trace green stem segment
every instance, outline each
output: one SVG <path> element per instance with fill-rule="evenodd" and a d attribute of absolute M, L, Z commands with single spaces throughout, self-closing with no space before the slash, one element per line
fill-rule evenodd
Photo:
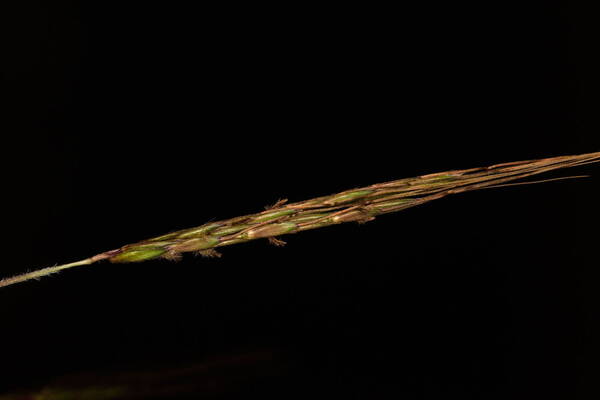
<path fill-rule="evenodd" d="M 0 280 L 0 287 L 8 286 L 14 284 L 21 282 L 27 281 L 33 279 L 38 279 L 44 276 L 50 275 L 58 272 L 62 270 L 78 266 L 93 264 L 92 258 L 88 258 L 80 261 L 67 264 L 44 268 L 42 269 L 26 273 L 12 277 Z"/>
<path fill-rule="evenodd" d="M 179 259 L 184 252 L 193 252 L 208 256 L 217 254 L 215 248 L 258 239 L 267 238 L 277 244 L 283 243 L 274 237 L 347 222 L 367 223 L 380 215 L 405 209 L 453 194 L 486 188 L 508 186 L 507 182 L 558 169 L 583 165 L 600 161 L 600 152 L 501 164 L 486 167 L 450 171 L 383 183 L 288 205 L 284 199 L 265 211 L 259 213 L 206 224 L 199 227 L 182 230 L 132 244 L 73 263 L 46 268 L 1 280 L 0 287 L 6 286 L 52 274 L 68 268 L 91 264 L 104 259 L 114 263 L 139 262 L 158 258 Z M 534 182 L 516 183 L 525 184 Z"/>

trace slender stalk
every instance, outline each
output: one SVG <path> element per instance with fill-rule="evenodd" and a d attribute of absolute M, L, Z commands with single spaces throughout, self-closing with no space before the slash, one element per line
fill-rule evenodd
<path fill-rule="evenodd" d="M 102 254 L 79 261 L 66 264 L 49 267 L 25 273 L 0 280 L 0 287 L 8 286 L 14 284 L 34 279 L 38 280 L 42 277 L 57 273 L 62 270 L 72 268 L 78 266 L 89 265 L 107 257 L 107 253 L 102 253 Z"/>
<path fill-rule="evenodd" d="M 179 259 L 184 252 L 192 252 L 207 256 L 219 256 L 215 248 L 265 238 L 275 245 L 281 245 L 285 243 L 275 237 L 347 222 L 366 223 L 381 215 L 402 210 L 453 194 L 482 189 L 541 182 L 537 181 L 513 183 L 509 182 L 558 169 L 584 165 L 600 161 L 600 152 L 585 154 L 499 164 L 486 167 L 449 171 L 393 181 L 350 190 L 297 203 L 287 204 L 287 200 L 281 200 L 263 212 L 205 224 L 198 227 L 182 230 L 128 245 L 77 262 L 46 268 L 1 280 L 0 287 L 6 286 L 52 274 L 65 269 L 94 263 L 106 259 L 113 263 L 139 262 L 158 258 Z M 575 177 L 546 179 L 548 181 Z"/>
<path fill-rule="evenodd" d="M 22 282 L 33 279 L 38 279 L 44 276 L 50 275 L 58 272 L 64 269 L 72 268 L 72 267 L 84 265 L 88 265 L 92 263 L 91 259 L 86 259 L 80 261 L 57 266 L 45 268 L 4 279 L 0 281 L 0 287 L 5 286 L 11 285 L 17 283 Z"/>

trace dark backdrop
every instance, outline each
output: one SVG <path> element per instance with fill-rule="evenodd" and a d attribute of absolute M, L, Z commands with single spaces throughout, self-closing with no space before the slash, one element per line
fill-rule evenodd
<path fill-rule="evenodd" d="M 548 2 L 484 3 L 385 7 L 375 6 L 229 6 L 215 10 L 179 2 L 21 2 L 5 13 L 6 41 L 2 67 L 6 85 L 3 174 L 5 207 L 2 276 L 86 257 L 131 242 L 205 222 L 255 212 L 283 197 L 296 201 L 374 183 L 443 170 L 600 150 L 599 122 L 594 101 L 600 90 L 591 10 Z M 161 372 L 193 365 L 204 372 L 190 375 L 191 393 L 222 398 L 272 395 L 281 398 L 377 398 L 401 395 L 408 399 L 596 398 L 600 339 L 597 242 L 599 178 L 483 191 L 457 196 L 384 217 L 363 226 L 350 224 L 289 236 L 287 246 L 279 249 L 261 241 L 225 248 L 221 259 L 185 258 L 178 263 L 158 261 L 127 265 L 102 263 L 0 290 L 1 391 L 33 389 L 76 381 L 80 373 L 99 386 L 131 371 Z M 596 165 L 560 173 L 600 175 Z"/>

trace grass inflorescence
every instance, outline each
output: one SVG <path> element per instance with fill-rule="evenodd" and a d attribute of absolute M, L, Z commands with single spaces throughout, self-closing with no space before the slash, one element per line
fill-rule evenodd
<path fill-rule="evenodd" d="M 175 260 L 181 258 L 182 253 L 194 253 L 210 257 L 219 256 L 217 248 L 258 239 L 267 239 L 275 245 L 283 245 L 283 241 L 275 237 L 347 222 L 366 223 L 381 215 L 402 210 L 453 194 L 475 190 L 511 185 L 536 183 L 540 181 L 509 183 L 513 181 L 553 170 L 583 165 L 600 161 L 600 152 L 586 154 L 498 164 L 486 167 L 449 171 L 382 183 L 295 203 L 282 200 L 258 213 L 210 223 L 197 227 L 181 230 L 131 244 L 73 263 L 50 267 L 0 280 L 0 287 L 6 286 L 52 274 L 72 267 L 91 264 L 105 259 L 113 263 L 125 263 L 138 262 L 160 258 Z"/>

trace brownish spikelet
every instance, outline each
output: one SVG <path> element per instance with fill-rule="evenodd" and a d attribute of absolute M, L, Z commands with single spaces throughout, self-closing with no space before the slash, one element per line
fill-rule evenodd
<path fill-rule="evenodd" d="M 269 243 L 277 247 L 282 247 L 286 245 L 287 243 L 284 241 L 273 237 L 269 237 L 268 240 Z"/>
<path fill-rule="evenodd" d="M 167 251 L 162 257 L 162 258 L 170 261 L 177 262 L 181 260 L 182 258 L 182 254 L 178 252 L 172 251 Z"/>
<path fill-rule="evenodd" d="M 277 208 L 281 206 L 286 203 L 287 203 L 288 199 L 278 199 L 277 202 L 271 205 L 269 205 L 265 206 L 265 210 L 269 210 Z"/>
<path fill-rule="evenodd" d="M 221 253 L 213 249 L 205 249 L 207 250 L 203 250 L 195 252 L 195 255 L 198 255 L 207 258 L 219 258 L 223 255 Z"/>
<path fill-rule="evenodd" d="M 375 217 L 373 216 L 365 216 L 364 218 L 357 220 L 357 223 L 360 225 L 366 224 L 368 222 L 375 220 Z"/>

